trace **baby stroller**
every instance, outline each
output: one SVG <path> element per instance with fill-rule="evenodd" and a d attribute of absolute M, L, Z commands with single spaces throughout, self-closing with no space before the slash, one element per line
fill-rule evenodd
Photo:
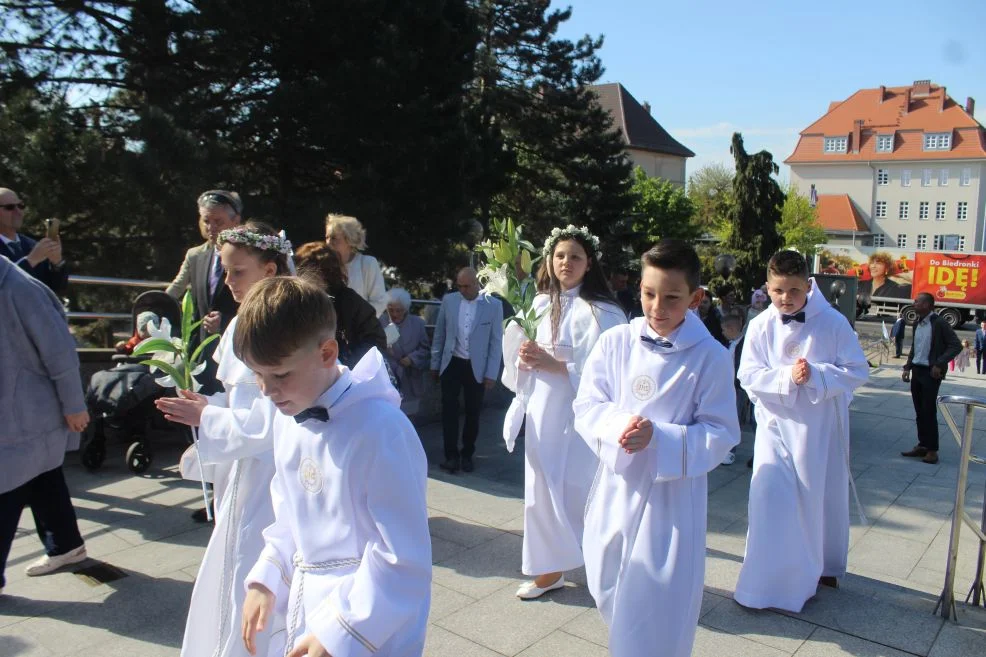
<path fill-rule="evenodd" d="M 168 390 L 158 385 L 148 366 L 141 363 L 146 357 L 117 354 L 112 357 L 117 364 L 111 369 L 97 372 L 92 376 L 86 395 L 87 406 L 92 420 L 85 436 L 81 451 L 81 459 L 84 466 L 91 470 L 100 469 L 106 457 L 106 434 L 109 429 L 130 443 L 126 453 L 127 466 L 135 475 L 145 472 L 151 464 L 153 456 L 146 439 L 148 431 L 157 421 L 164 422 L 154 405 L 155 400 L 168 394 Z M 162 291 L 149 291 L 139 295 L 133 304 L 132 317 L 135 336 L 138 330 L 137 317 L 145 311 L 153 312 L 161 319 L 167 318 L 171 324 L 173 337 L 180 337 L 181 315 L 178 303 Z"/>

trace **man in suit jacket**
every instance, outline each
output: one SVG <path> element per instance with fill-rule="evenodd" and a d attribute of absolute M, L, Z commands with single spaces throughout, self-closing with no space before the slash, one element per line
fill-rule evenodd
<path fill-rule="evenodd" d="M 986 351 L 986 321 L 984 321 L 976 331 L 975 336 L 975 347 L 977 374 L 986 374 L 986 367 L 983 366 L 984 354 Z"/>
<path fill-rule="evenodd" d="M 438 314 L 431 348 L 431 368 L 433 376 L 441 379 L 443 428 L 445 460 L 440 466 L 452 474 L 460 468 L 469 473 L 474 467 L 472 460 L 479 428 L 479 418 L 484 392 L 491 389 L 499 373 L 502 355 L 503 309 L 499 300 L 480 292 L 476 270 L 464 267 L 458 274 L 456 281 L 458 292 L 445 294 Z M 466 415 L 462 435 L 462 451 L 458 447 L 458 401 L 460 390 L 464 393 Z"/>
<path fill-rule="evenodd" d="M 890 336 L 894 341 L 895 345 L 895 357 L 900 358 L 901 357 L 906 330 L 906 323 L 903 316 L 902 311 L 891 329 Z"/>
<path fill-rule="evenodd" d="M 54 292 L 59 293 L 63 292 L 68 283 L 68 271 L 63 260 L 60 240 L 46 237 L 38 241 L 17 232 L 22 228 L 25 205 L 14 191 L 0 186 L 0 253 L 26 272 L 46 285 Z"/>
<path fill-rule="evenodd" d="M 962 346 L 953 329 L 933 311 L 935 302 L 932 294 L 922 293 L 915 298 L 914 307 L 920 318 L 915 325 L 912 337 L 912 347 L 903 371 L 902 380 L 910 383 L 912 399 L 916 414 L 918 444 L 910 450 L 901 454 L 907 457 L 920 457 L 925 463 L 934 464 L 938 463 L 939 438 L 937 412 L 937 397 L 941 383 L 945 376 L 949 362 L 962 351 Z"/>
<path fill-rule="evenodd" d="M 209 190 L 198 197 L 199 225 L 204 228 L 208 241 L 188 250 L 178 275 L 165 292 L 180 301 L 187 289 L 191 290 L 195 307 L 195 321 L 202 320 L 199 335 L 200 342 L 213 333 L 222 333 L 236 314 L 238 306 L 225 282 L 225 274 L 215 244 L 219 234 L 225 230 L 241 224 L 242 203 L 238 194 L 223 190 Z M 204 358 L 207 368 L 199 378 L 203 387 L 202 394 L 211 394 L 219 388 L 215 378 L 216 365 L 212 356 L 218 342 L 214 342 L 205 349 Z"/>

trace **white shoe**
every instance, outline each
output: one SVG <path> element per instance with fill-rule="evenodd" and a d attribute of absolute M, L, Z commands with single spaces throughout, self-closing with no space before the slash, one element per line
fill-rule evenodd
<path fill-rule="evenodd" d="M 46 574 L 68 565 L 84 561 L 87 557 L 85 545 L 83 545 L 63 555 L 51 556 L 45 555 L 28 566 L 25 571 L 27 576 L 38 576 Z"/>
<path fill-rule="evenodd" d="M 520 586 L 515 594 L 518 598 L 528 600 L 537 598 L 550 591 L 565 587 L 565 576 L 562 574 L 557 581 L 544 588 L 539 588 L 533 580 L 526 582 Z"/>
<path fill-rule="evenodd" d="M 734 453 L 730 451 L 725 456 L 721 464 L 724 465 L 732 465 L 735 461 L 736 457 Z"/>

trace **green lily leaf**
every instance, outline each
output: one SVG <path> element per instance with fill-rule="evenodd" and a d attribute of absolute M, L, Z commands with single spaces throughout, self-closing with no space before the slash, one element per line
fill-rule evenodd
<path fill-rule="evenodd" d="M 153 359 L 149 359 L 141 363 L 145 365 L 156 367 L 169 376 L 184 389 L 187 389 L 188 387 L 185 375 L 185 368 L 180 369 L 169 363 Z"/>
<path fill-rule="evenodd" d="M 220 338 L 220 334 L 213 334 L 200 343 L 192 355 L 188 362 L 189 367 L 193 370 L 197 366 L 204 348 L 216 340 Z"/>
<path fill-rule="evenodd" d="M 194 300 L 190 291 L 186 291 L 182 303 L 182 342 L 187 345 L 191 337 L 192 330 L 192 326 L 195 310 Z"/>
<path fill-rule="evenodd" d="M 155 338 L 144 340 L 135 347 L 132 353 L 133 356 L 140 356 L 148 353 L 159 352 L 178 353 L 179 351 L 171 342 L 162 338 Z"/>

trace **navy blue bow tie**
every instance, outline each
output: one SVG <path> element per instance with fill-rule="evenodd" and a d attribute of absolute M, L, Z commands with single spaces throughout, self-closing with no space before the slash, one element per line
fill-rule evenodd
<path fill-rule="evenodd" d="M 673 343 L 665 339 L 659 337 L 657 338 L 652 338 L 646 335 L 642 335 L 641 338 L 642 342 L 656 346 L 665 348 L 669 348 L 673 347 Z"/>
<path fill-rule="evenodd" d="M 805 311 L 801 311 L 797 313 L 792 315 L 781 314 L 781 318 L 784 324 L 788 324 L 793 321 L 801 323 L 805 323 Z"/>
<path fill-rule="evenodd" d="M 312 407 L 301 412 L 293 417 L 296 422 L 300 424 L 308 420 L 313 419 L 325 422 L 329 420 L 329 414 L 327 409 L 323 407 Z"/>

